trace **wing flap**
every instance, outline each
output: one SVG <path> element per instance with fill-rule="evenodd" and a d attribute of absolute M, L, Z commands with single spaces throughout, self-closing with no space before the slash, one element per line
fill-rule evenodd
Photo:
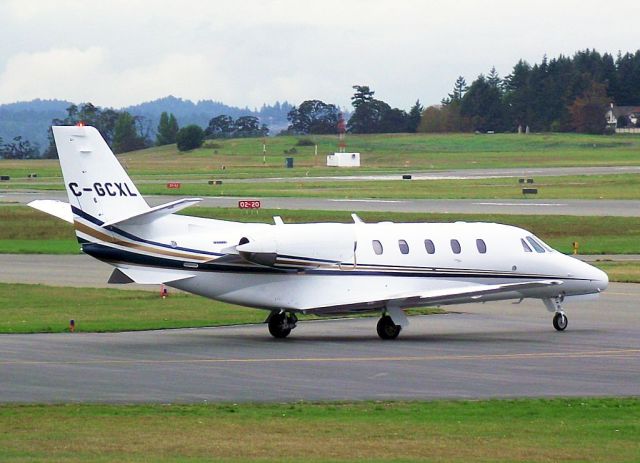
<path fill-rule="evenodd" d="M 355 312 L 365 310 L 375 310 L 392 304 L 407 308 L 419 306 L 450 304 L 458 302 L 480 301 L 486 296 L 493 294 L 509 292 L 517 292 L 531 289 L 547 287 L 562 284 L 562 280 L 540 280 L 536 281 L 490 285 L 478 285 L 418 292 L 410 292 L 380 297 L 364 298 L 339 301 L 330 305 L 300 308 L 309 313 L 320 313 Z"/>

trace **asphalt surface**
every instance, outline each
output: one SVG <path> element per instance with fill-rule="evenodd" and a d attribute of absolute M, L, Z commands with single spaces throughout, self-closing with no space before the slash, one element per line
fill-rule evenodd
<path fill-rule="evenodd" d="M 335 199 L 309 198 L 289 198 L 205 197 L 198 206 L 238 208 L 238 200 L 261 199 L 261 208 L 274 209 L 315 210 L 331 210 L 349 212 L 369 211 L 466 214 L 470 213 L 485 214 L 565 215 L 580 216 L 619 216 L 636 217 L 640 216 L 640 200 L 539 200 L 532 198 L 517 200 L 511 199 L 501 200 L 399 200 Z M 0 205 L 25 204 L 36 199 L 55 199 L 67 201 L 66 192 L 8 192 L 0 193 Z M 144 196 L 152 206 L 166 203 L 186 196 Z M 256 212 L 256 220 L 268 221 L 270 218 Z"/>
<path fill-rule="evenodd" d="M 570 327 L 560 334 L 551 327 L 551 316 L 539 301 L 526 301 L 521 304 L 497 303 L 451 307 L 462 312 L 411 318 L 411 325 L 394 341 L 380 341 L 375 333 L 376 319 L 329 320 L 300 323 L 287 340 L 271 339 L 264 325 L 99 334 L 0 335 L 0 402 L 187 402 L 222 401 L 234 402 L 322 400 L 473 398 L 540 396 L 587 396 L 640 395 L 640 285 L 612 284 L 598 301 L 580 302 L 566 307 Z"/>

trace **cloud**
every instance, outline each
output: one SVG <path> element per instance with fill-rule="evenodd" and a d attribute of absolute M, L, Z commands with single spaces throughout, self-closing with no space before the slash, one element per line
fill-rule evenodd
<path fill-rule="evenodd" d="M 241 106 L 258 106 L 265 102 L 288 100 L 297 103 L 310 97 L 348 106 L 352 84 L 371 85 L 378 97 L 396 106 L 407 108 L 419 97 L 425 105 L 438 102 L 450 89 L 457 76 L 462 74 L 469 82 L 495 65 L 500 75 L 507 75 L 519 58 L 538 63 L 544 55 L 570 54 L 587 47 L 614 53 L 637 48 L 635 19 L 640 13 L 640 3 L 634 0 L 618 0 L 615 8 L 599 0 L 542 0 L 517 4 L 506 0 L 483 2 L 472 0 L 431 1 L 415 0 L 326 0 L 322 2 L 302 2 L 298 0 L 245 0 L 241 2 L 216 2 L 195 0 L 183 4 L 172 0 L 111 0 L 107 2 L 0 0 L 0 103 L 35 98 L 62 98 L 118 107 L 172 94 L 189 99 L 214 99 Z M 607 25 L 616 24 L 614 34 Z"/>

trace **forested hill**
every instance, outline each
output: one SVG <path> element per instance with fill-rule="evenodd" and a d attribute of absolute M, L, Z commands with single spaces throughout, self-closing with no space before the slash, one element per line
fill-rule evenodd
<path fill-rule="evenodd" d="M 229 115 L 235 118 L 248 115 L 257 117 L 270 128 L 273 134 L 288 126 L 287 114 L 292 108 L 291 104 L 277 102 L 272 105 L 264 105 L 260 108 L 252 109 L 229 106 L 223 103 L 209 100 L 195 102 L 170 96 L 163 98 L 133 106 L 121 108 L 134 116 L 143 116 L 152 129 L 156 129 L 162 112 L 173 113 L 181 126 L 196 124 L 206 127 L 210 119 L 221 114 Z M 25 139 L 38 144 L 41 149 L 48 147 L 47 132 L 53 118 L 64 119 L 67 114 L 66 109 L 73 104 L 78 102 L 72 102 L 60 100 L 42 100 L 38 99 L 28 102 L 22 102 L 0 105 L 0 137 L 6 141 L 12 140 L 15 136 L 21 136 Z"/>

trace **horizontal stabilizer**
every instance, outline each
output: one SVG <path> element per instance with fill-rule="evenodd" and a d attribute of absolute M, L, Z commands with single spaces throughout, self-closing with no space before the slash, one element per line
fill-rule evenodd
<path fill-rule="evenodd" d="M 153 207 L 147 210 L 130 216 L 124 217 L 109 221 L 103 224 L 103 227 L 115 225 L 141 225 L 150 223 L 157 219 L 174 213 L 185 208 L 199 203 L 203 199 L 199 198 L 185 198 L 161 205 Z"/>
<path fill-rule="evenodd" d="M 66 202 L 55 200 L 34 200 L 27 204 L 28 206 L 46 213 L 73 224 L 73 214 L 70 205 Z"/>
<path fill-rule="evenodd" d="M 162 284 L 180 280 L 189 279 L 195 275 L 184 272 L 174 272 L 161 269 L 135 267 L 137 268 L 115 268 L 108 281 L 109 284 L 126 284 L 130 283 L 147 284 Z"/>

